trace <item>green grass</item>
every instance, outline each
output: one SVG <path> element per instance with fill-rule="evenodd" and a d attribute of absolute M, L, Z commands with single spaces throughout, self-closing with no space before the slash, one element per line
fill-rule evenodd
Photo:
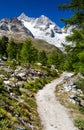
<path fill-rule="evenodd" d="M 31 123 L 34 127 L 35 130 L 41 130 L 41 126 L 39 117 L 37 111 L 37 107 L 36 102 L 34 97 L 35 96 L 31 97 L 31 94 L 29 90 L 27 88 L 27 92 L 24 88 L 24 91 L 21 92 L 21 96 L 23 96 L 23 98 L 22 98 L 24 102 L 20 102 L 20 100 L 17 100 L 18 94 L 17 92 L 16 94 L 16 98 L 10 99 L 9 97 L 9 93 L 6 91 L 2 91 L 2 93 L 0 93 L 0 129 L 3 130 L 16 130 L 16 126 L 17 128 L 18 126 L 22 128 L 25 128 L 27 130 L 31 130 L 28 126 L 24 126 L 22 122 L 21 123 L 21 119 L 25 121 L 24 122 L 28 123 L 27 122 Z M 13 92 L 16 92 L 14 91 L 16 90 L 12 89 Z M 19 91 L 21 91 L 20 89 Z"/>
<path fill-rule="evenodd" d="M 80 130 L 84 130 L 84 119 L 83 119 L 78 118 L 74 120 L 75 127 L 76 125 L 79 129 Z"/>
<path fill-rule="evenodd" d="M 52 50 L 57 50 L 55 51 L 61 52 L 58 48 L 53 45 L 50 44 L 43 40 L 35 39 L 32 40 L 34 47 L 35 45 L 35 49 L 36 48 L 40 51 L 44 50 L 47 54 L 48 53 L 52 52 Z"/>

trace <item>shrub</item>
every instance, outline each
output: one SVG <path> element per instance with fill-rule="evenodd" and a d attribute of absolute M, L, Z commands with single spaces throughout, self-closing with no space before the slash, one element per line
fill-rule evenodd
<path fill-rule="evenodd" d="M 3 80 L 0 76 L 0 85 L 4 84 L 3 83 Z"/>
<path fill-rule="evenodd" d="M 34 88 L 37 90 L 42 88 L 43 86 L 42 81 L 41 83 L 41 79 L 36 79 L 34 83 Z"/>
<path fill-rule="evenodd" d="M 51 69 L 50 74 L 52 77 L 57 77 L 58 75 L 56 71 L 57 70 L 52 70 Z"/>
<path fill-rule="evenodd" d="M 84 94 L 84 80 L 82 79 L 80 79 L 77 83 L 76 81 L 77 87 L 77 88 L 82 90 Z"/>
<path fill-rule="evenodd" d="M 26 82 L 24 83 L 24 87 L 29 89 L 29 90 L 33 92 L 37 92 L 38 90 L 44 88 L 42 87 L 46 85 L 45 84 L 49 82 L 46 77 L 46 80 L 44 77 L 43 79 L 37 78 L 37 80 L 36 78 L 34 82 L 30 81 L 31 82 Z"/>
<path fill-rule="evenodd" d="M 84 114 L 84 107 L 82 106 L 80 107 L 79 108 L 79 109 L 82 114 Z"/>
<path fill-rule="evenodd" d="M 3 80 L 0 76 L 0 91 L 1 93 L 4 89 L 3 82 Z"/>
<path fill-rule="evenodd" d="M 0 74 L 4 75 L 5 77 L 10 78 L 10 75 L 5 69 L 1 68 L 0 69 Z"/>
<path fill-rule="evenodd" d="M 78 119 L 75 119 L 74 123 L 77 128 L 78 126 L 79 130 L 84 130 L 84 119 L 76 118 Z"/>

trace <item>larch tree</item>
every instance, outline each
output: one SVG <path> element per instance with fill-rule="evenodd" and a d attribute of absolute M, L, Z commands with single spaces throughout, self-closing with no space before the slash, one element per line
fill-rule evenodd
<path fill-rule="evenodd" d="M 72 29 L 72 33 L 71 35 L 66 37 L 66 39 L 68 42 L 72 42 L 72 46 L 69 47 L 67 54 L 67 58 L 65 64 L 66 67 L 65 68 L 69 70 L 69 69 L 73 68 L 71 69 L 77 72 L 84 72 L 84 0 L 71 0 L 69 4 L 64 4 L 59 6 L 60 9 L 68 9 L 72 11 L 73 11 L 73 16 L 69 17 L 71 18 L 65 19 L 61 19 L 64 23 L 65 21 L 65 24 L 73 27 L 74 25 L 74 29 Z M 68 46 L 65 46 L 65 50 L 67 47 Z"/>
<path fill-rule="evenodd" d="M 37 57 L 38 53 L 37 49 L 34 48 L 32 44 L 31 40 L 27 39 L 24 43 L 21 51 L 21 59 L 23 63 L 34 63 L 37 59 L 38 55 Z"/>
<path fill-rule="evenodd" d="M 17 45 L 12 38 L 8 43 L 7 50 L 8 58 L 9 60 L 14 59 L 16 59 L 17 55 Z"/>

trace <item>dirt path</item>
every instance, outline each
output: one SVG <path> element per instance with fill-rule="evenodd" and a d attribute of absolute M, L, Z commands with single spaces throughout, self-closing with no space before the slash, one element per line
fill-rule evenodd
<path fill-rule="evenodd" d="M 64 78 L 64 76 L 69 76 L 72 74 L 68 73 L 63 73 L 61 77 L 53 81 L 45 86 L 42 90 L 38 91 L 37 96 L 36 94 L 36 99 L 38 108 L 38 112 L 42 122 L 43 128 L 43 130 L 77 130 L 74 126 L 66 110 L 57 100 L 54 94 L 55 89 L 56 85 L 62 82 Z"/>

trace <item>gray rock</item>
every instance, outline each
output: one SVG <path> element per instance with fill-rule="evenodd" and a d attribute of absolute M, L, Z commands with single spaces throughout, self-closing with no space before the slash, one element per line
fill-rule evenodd
<path fill-rule="evenodd" d="M 84 100 L 82 98 L 80 102 L 81 106 L 83 106 L 84 108 Z"/>
<path fill-rule="evenodd" d="M 82 90 L 78 89 L 77 88 L 76 94 L 79 95 L 83 93 Z"/>
<path fill-rule="evenodd" d="M 0 29 L 5 31 L 9 31 L 9 29 L 7 25 L 6 24 L 2 24 L 0 27 Z"/>
<path fill-rule="evenodd" d="M 3 81 L 4 85 L 6 85 L 14 87 L 17 85 L 13 82 L 8 80 L 9 81 Z"/>
<path fill-rule="evenodd" d="M 55 35 L 52 29 L 51 32 L 51 36 L 52 38 L 56 36 Z"/>
<path fill-rule="evenodd" d="M 16 25 L 12 25 L 11 28 L 12 31 L 15 32 L 20 32 L 19 27 L 18 29 Z"/>
<path fill-rule="evenodd" d="M 18 125 L 17 130 L 26 130 L 26 129 L 19 126 Z"/>

